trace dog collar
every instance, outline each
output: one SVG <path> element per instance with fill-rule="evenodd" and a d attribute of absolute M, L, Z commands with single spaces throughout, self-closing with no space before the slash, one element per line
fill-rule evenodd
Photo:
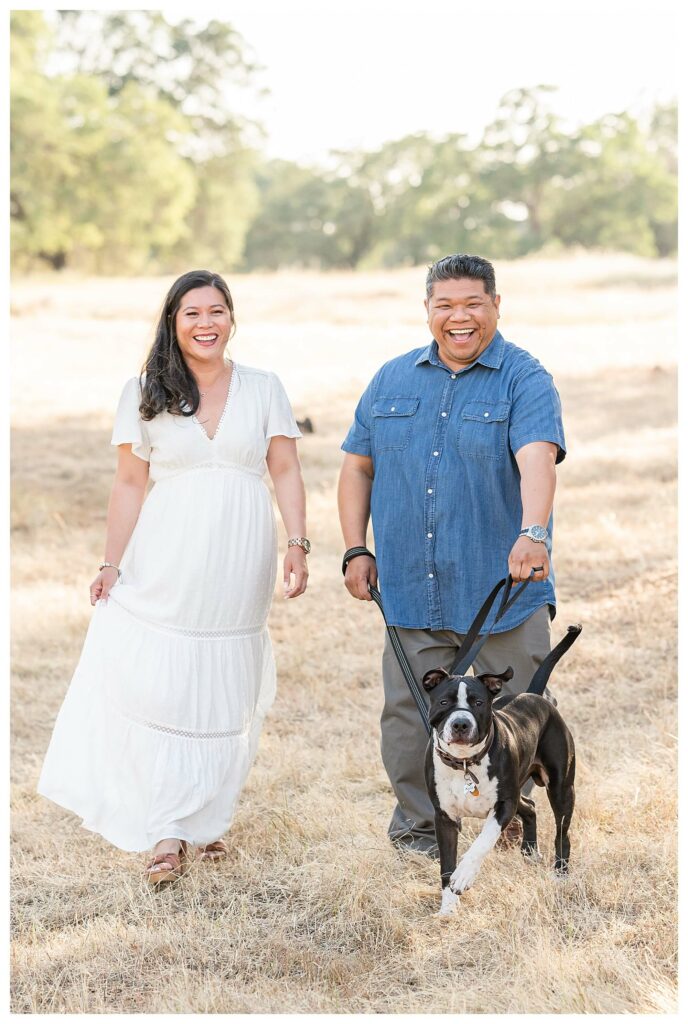
<path fill-rule="evenodd" d="M 439 738 L 436 733 L 437 740 L 434 749 L 442 763 L 454 770 L 463 770 L 466 785 L 472 787 L 468 790 L 478 796 L 477 786 L 478 782 L 476 775 L 469 770 L 469 766 L 479 764 L 492 745 L 495 733 L 494 716 L 490 724 L 490 729 L 485 743 L 479 752 L 468 758 L 457 758 L 450 754 L 439 746 Z"/>

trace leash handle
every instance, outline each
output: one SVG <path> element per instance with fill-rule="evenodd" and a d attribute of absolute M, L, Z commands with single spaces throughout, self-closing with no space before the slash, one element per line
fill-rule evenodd
<path fill-rule="evenodd" d="M 511 573 L 498 582 L 485 600 L 469 629 L 459 649 L 451 671 L 451 675 L 463 675 L 470 665 L 474 662 L 477 655 L 487 640 L 494 627 L 519 598 L 532 578 L 534 570 L 531 570 L 529 577 L 520 584 L 510 596 L 510 591 L 514 583 Z M 502 588 L 504 588 L 499 608 L 490 626 L 481 637 L 480 630 L 484 624 L 497 596 Z"/>
<path fill-rule="evenodd" d="M 364 546 L 356 546 L 347 550 L 343 556 L 342 567 L 342 573 L 345 575 L 350 561 L 359 556 L 364 555 L 371 557 L 375 561 L 375 555 L 368 549 Z"/>

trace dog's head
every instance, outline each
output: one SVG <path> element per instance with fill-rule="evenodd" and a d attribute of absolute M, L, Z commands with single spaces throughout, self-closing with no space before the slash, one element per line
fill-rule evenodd
<path fill-rule="evenodd" d="M 430 696 L 429 718 L 440 739 L 447 744 L 455 743 L 464 746 L 472 746 L 483 741 L 489 732 L 493 699 L 500 693 L 502 685 L 513 677 L 513 669 L 509 667 L 500 675 L 485 673 L 478 676 L 451 676 L 442 668 L 429 670 L 422 679 L 423 687 Z"/>

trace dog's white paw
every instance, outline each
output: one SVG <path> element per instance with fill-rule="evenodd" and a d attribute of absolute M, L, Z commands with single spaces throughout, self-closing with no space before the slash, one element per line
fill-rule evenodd
<path fill-rule="evenodd" d="M 476 878 L 480 867 L 481 861 L 476 858 L 472 858 L 467 854 L 462 859 L 450 879 L 450 887 L 453 893 L 460 894 L 467 890 L 472 885 Z"/>
<path fill-rule="evenodd" d="M 449 889 L 451 888 L 447 887 L 442 890 L 442 897 L 440 909 L 435 914 L 436 917 L 445 918 L 452 916 L 457 908 L 459 901 L 458 896 Z"/>

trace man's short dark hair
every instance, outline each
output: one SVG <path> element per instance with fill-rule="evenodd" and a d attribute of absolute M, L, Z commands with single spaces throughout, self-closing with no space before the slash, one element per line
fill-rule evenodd
<path fill-rule="evenodd" d="M 463 254 L 453 254 L 444 257 L 432 264 L 429 268 L 426 280 L 426 294 L 428 301 L 432 294 L 435 282 L 439 281 L 466 278 L 482 281 L 486 293 L 494 300 L 496 296 L 496 285 L 494 268 L 488 260 L 478 256 Z"/>

